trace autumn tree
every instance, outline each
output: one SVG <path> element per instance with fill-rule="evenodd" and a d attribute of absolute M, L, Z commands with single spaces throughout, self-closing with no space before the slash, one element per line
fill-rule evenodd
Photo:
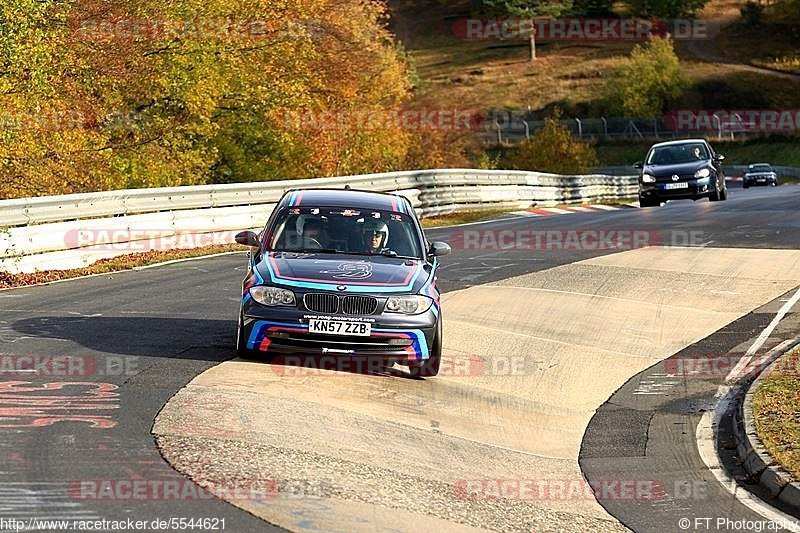
<path fill-rule="evenodd" d="M 569 130 L 561 124 L 561 112 L 557 109 L 551 116 L 547 117 L 543 128 L 511 150 L 508 159 L 511 166 L 517 169 L 564 174 L 572 174 L 585 173 L 598 164 L 597 156 L 592 146 L 574 138 Z"/>
<path fill-rule="evenodd" d="M 679 97 L 689 83 L 680 65 L 671 40 L 662 38 L 653 38 L 645 43 L 637 44 L 619 67 L 614 76 L 610 78 L 605 89 L 612 110 L 616 115 L 653 118 L 661 116 L 669 102 Z"/>
<path fill-rule="evenodd" d="M 186 0 L 178 3 L 149 0 L 76 0 L 69 2 L 30 0 L 1 0 L 0 5 L 0 97 L 2 101 L 0 140 L 0 198 L 127 187 L 161 186 L 319 176 L 399 169 L 430 140 L 417 132 L 395 126 L 367 129 L 355 127 L 328 128 L 287 120 L 287 111 L 349 115 L 371 110 L 384 113 L 407 106 L 411 88 L 407 66 L 386 25 L 385 4 L 374 0 L 259 0 L 244 3 L 227 0 Z"/>

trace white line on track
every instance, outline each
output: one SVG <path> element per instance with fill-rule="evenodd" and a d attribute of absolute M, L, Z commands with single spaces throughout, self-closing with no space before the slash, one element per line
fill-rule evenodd
<path fill-rule="evenodd" d="M 755 354 L 763 345 L 786 314 L 800 301 L 800 287 L 792 297 L 783 305 L 770 323 L 760 334 L 748 350 L 726 377 L 726 381 L 730 381 L 733 377 L 742 375 L 741 373 L 751 362 Z"/>
<path fill-rule="evenodd" d="M 714 408 L 704 413 L 697 426 L 695 435 L 699 454 L 701 459 L 720 484 L 732 494 L 737 501 L 768 520 L 782 524 L 784 528 L 795 533 L 800 533 L 800 522 L 795 518 L 771 506 L 739 485 L 737 481 L 731 477 L 721 463 L 716 445 L 719 424 L 724 414 L 728 412 L 736 397 L 742 393 L 743 383 L 732 384 L 726 383 L 738 372 L 752 359 L 752 355 L 761 348 L 766 340 L 781 320 L 800 299 L 800 287 L 793 296 L 784 304 L 770 323 L 762 332 L 739 363 L 728 374 L 725 384 L 720 386 L 715 394 L 713 401 Z M 778 356 L 785 349 L 796 341 L 786 340 L 767 353 L 767 360 Z"/>
<path fill-rule="evenodd" d="M 556 214 L 575 214 L 575 211 L 567 210 L 568 209 L 552 208 L 540 208 L 544 211 L 545 211 Z"/>

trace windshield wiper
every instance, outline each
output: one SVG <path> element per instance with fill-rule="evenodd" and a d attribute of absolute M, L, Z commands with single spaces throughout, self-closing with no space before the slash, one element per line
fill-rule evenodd
<path fill-rule="evenodd" d="M 326 253 L 348 255 L 354 255 L 371 257 L 372 256 L 381 256 L 400 259 L 415 260 L 420 260 L 419 257 L 399 255 L 393 250 L 386 250 L 376 253 L 340 250 L 331 248 L 319 248 L 315 249 L 298 249 L 286 250 L 280 249 L 270 250 L 271 252 L 282 253 L 296 253 L 300 254 L 313 253 Z"/>
<path fill-rule="evenodd" d="M 312 249 L 295 249 L 287 250 L 281 249 L 272 251 L 276 252 L 285 253 L 298 253 L 302 254 L 313 253 L 320 253 L 343 254 L 349 254 L 350 252 L 333 248 L 316 248 Z"/>
<path fill-rule="evenodd" d="M 399 255 L 393 250 L 384 250 L 378 254 L 387 257 L 402 259 L 419 260 L 419 258 L 417 257 Z"/>

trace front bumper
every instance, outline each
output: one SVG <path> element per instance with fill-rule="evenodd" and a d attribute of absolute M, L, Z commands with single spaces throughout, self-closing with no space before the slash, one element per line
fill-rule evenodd
<path fill-rule="evenodd" d="M 777 184 L 777 179 L 772 177 L 766 177 L 758 176 L 756 177 L 748 177 L 743 179 L 743 184 L 746 186 L 757 186 L 762 185 L 766 186 L 774 184 Z"/>
<path fill-rule="evenodd" d="M 654 183 L 639 182 L 639 195 L 644 198 L 665 200 L 676 199 L 693 199 L 707 197 L 716 191 L 716 180 L 711 178 L 701 178 L 686 180 L 680 182 L 688 184 L 685 188 L 675 189 L 667 188 L 667 185 L 677 183 L 672 181 L 658 181 Z"/>
<path fill-rule="evenodd" d="M 402 360 L 424 360 L 430 357 L 430 347 L 434 345 L 439 317 L 438 309 L 434 307 L 418 315 L 408 315 L 384 313 L 360 317 L 341 315 L 324 315 L 296 307 L 269 307 L 250 301 L 243 304 L 242 310 L 243 324 L 243 334 L 247 349 L 271 354 L 313 356 L 325 355 L 344 356 L 372 356 Z M 330 335 L 309 332 L 308 323 L 309 317 L 348 321 L 368 321 L 371 325 L 370 337 Z"/>

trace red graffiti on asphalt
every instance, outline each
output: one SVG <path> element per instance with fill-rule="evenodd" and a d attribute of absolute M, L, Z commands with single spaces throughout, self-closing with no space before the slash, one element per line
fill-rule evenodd
<path fill-rule="evenodd" d="M 39 384 L 23 381 L 0 382 L 0 427 L 44 427 L 60 422 L 76 422 L 89 423 L 93 428 L 104 429 L 114 427 L 117 423 L 108 412 L 119 408 L 119 396 L 116 385 L 108 383 L 88 382 L 52 382 Z"/>

